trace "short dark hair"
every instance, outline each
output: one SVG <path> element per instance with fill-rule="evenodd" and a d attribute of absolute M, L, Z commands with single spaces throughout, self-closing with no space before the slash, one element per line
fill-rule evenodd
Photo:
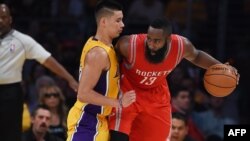
<path fill-rule="evenodd" d="M 186 126 L 188 123 L 187 116 L 179 112 L 172 112 L 172 119 L 176 119 L 181 120 L 185 123 Z"/>
<path fill-rule="evenodd" d="M 31 116 L 34 117 L 36 116 L 38 110 L 40 109 L 44 109 L 50 111 L 49 107 L 48 106 L 43 104 L 39 104 L 39 106 L 38 104 L 32 112 L 31 111 Z"/>
<path fill-rule="evenodd" d="M 190 94 L 191 96 L 191 93 L 189 89 L 187 87 L 183 86 L 180 86 L 176 87 L 176 88 L 172 90 L 172 97 L 177 97 L 179 94 L 179 92 L 184 91 L 188 91 Z"/>
<path fill-rule="evenodd" d="M 165 18 L 157 18 L 155 19 L 151 22 L 150 26 L 157 29 L 163 29 L 165 33 L 170 34 L 168 35 L 172 34 L 172 26 L 170 22 L 171 21 L 169 21 Z"/>
<path fill-rule="evenodd" d="M 121 4 L 114 0 L 100 0 L 97 4 L 95 8 L 95 14 L 96 20 L 100 17 L 106 14 L 112 14 L 112 11 L 115 10 L 119 10 L 117 11 L 123 10 L 123 8 Z"/>

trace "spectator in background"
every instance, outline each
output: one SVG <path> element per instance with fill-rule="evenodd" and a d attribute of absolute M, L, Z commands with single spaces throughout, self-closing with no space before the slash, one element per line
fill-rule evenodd
<path fill-rule="evenodd" d="M 178 64 L 177 66 L 169 75 L 167 79 L 169 81 L 169 85 L 170 91 L 172 91 L 178 88 L 182 83 L 183 79 L 187 77 L 188 74 L 187 73 L 183 67 L 181 66 L 181 62 L 179 66 Z"/>
<path fill-rule="evenodd" d="M 179 86 L 179 87 L 175 89 L 172 93 L 172 110 L 173 112 L 177 111 L 184 114 L 188 114 L 190 112 L 191 108 L 191 95 L 189 89 L 185 87 Z"/>
<path fill-rule="evenodd" d="M 49 133 L 48 131 L 50 124 L 51 117 L 51 113 L 47 106 L 43 105 L 38 105 L 33 111 L 31 116 L 32 128 L 23 134 L 22 141 L 63 141 L 63 140 Z"/>
<path fill-rule="evenodd" d="M 24 63 L 27 59 L 34 59 L 59 76 L 63 78 L 68 82 L 72 89 L 76 91 L 78 87 L 77 81 L 67 71 L 59 62 L 54 59 L 49 52 L 45 50 L 42 46 L 29 36 L 18 31 L 12 28 L 12 17 L 9 8 L 6 4 L 0 4 L 0 42 L 1 40 L 0 49 L 0 92 L 1 90 L 0 97 L 0 124 L 2 128 L 7 130 L 1 130 L 0 134 L 1 140 L 8 141 L 21 141 L 22 124 L 23 102 L 23 93 L 21 85 L 22 79 L 22 70 Z M 12 122 L 5 122 L 10 121 Z"/>
<path fill-rule="evenodd" d="M 189 136 L 188 131 L 189 127 L 188 126 L 188 120 L 185 115 L 178 112 L 173 112 L 172 115 L 172 126 L 171 130 L 170 141 L 196 141 L 194 140 Z"/>
<path fill-rule="evenodd" d="M 31 117 L 30 112 L 26 103 L 24 103 L 23 106 L 23 113 L 22 118 L 23 116 L 22 125 L 22 132 L 25 132 L 30 129 L 31 125 Z"/>
<path fill-rule="evenodd" d="M 207 110 L 209 106 L 208 105 L 209 101 L 208 103 L 209 100 L 207 99 L 209 99 L 205 90 L 201 88 L 199 88 L 197 87 L 193 92 L 193 106 L 194 104 L 193 109 L 193 111 L 196 112 L 200 112 L 205 111 Z"/>
<path fill-rule="evenodd" d="M 29 89 L 28 88 L 27 99 L 26 97 L 27 101 L 28 107 L 31 113 L 37 105 L 38 104 L 38 100 L 39 96 L 38 94 L 40 89 L 47 86 L 56 85 L 56 83 L 53 77 L 43 74 L 44 75 L 42 75 L 38 77 L 34 78 L 35 80 L 34 84 L 31 84 L 27 85 Z"/>
<path fill-rule="evenodd" d="M 210 108 L 207 110 L 206 111 L 195 114 L 195 119 L 196 124 L 205 136 L 206 138 L 211 135 L 216 135 L 222 139 L 224 138 L 224 125 L 227 124 L 237 124 L 238 122 L 224 115 L 222 109 L 224 102 L 225 99 L 223 98 L 216 97 L 209 95 L 209 100 Z"/>
<path fill-rule="evenodd" d="M 51 122 L 49 127 L 49 131 L 50 133 L 59 137 L 63 139 L 64 140 L 66 140 L 66 121 L 68 110 L 68 109 L 65 105 L 65 98 L 61 90 L 58 86 L 54 85 L 49 85 L 51 86 L 46 86 L 40 89 L 39 94 L 39 104 L 42 104 L 47 106 L 51 112 Z"/>
<path fill-rule="evenodd" d="M 189 128 L 188 132 L 190 136 L 194 139 L 198 141 L 204 141 L 204 136 L 197 127 L 192 118 L 192 114 L 191 95 L 189 90 L 185 87 L 183 87 L 179 86 L 179 87 L 174 90 L 176 91 L 173 91 L 172 104 L 172 112 L 179 112 L 187 116 L 187 123 Z"/>

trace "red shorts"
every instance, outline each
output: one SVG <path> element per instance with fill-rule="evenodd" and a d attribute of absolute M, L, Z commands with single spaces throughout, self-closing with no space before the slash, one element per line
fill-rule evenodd
<path fill-rule="evenodd" d="M 126 108 L 118 109 L 114 108 L 111 114 L 109 124 L 111 130 L 119 131 L 125 133 L 129 135 L 130 141 L 164 141 L 168 138 L 171 126 L 171 113 L 170 96 L 168 88 L 166 85 L 160 85 L 159 87 L 150 89 L 134 89 L 136 93 L 136 102 Z M 121 92 L 132 90 L 128 84 L 121 83 Z"/>

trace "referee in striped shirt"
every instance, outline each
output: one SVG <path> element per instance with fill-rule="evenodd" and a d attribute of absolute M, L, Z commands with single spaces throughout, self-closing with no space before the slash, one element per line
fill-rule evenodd
<path fill-rule="evenodd" d="M 77 81 L 67 72 L 65 68 L 54 59 L 48 51 L 47 51 L 38 43 L 31 37 L 16 30 L 12 28 L 12 17 L 10 13 L 9 7 L 5 4 L 0 4 L 0 127 L 0 140 L 5 141 L 21 141 L 21 137 L 23 102 L 23 95 L 21 86 L 22 76 L 22 70 L 24 63 L 26 59 L 34 59 L 47 68 L 59 76 L 65 79 L 69 84 L 71 88 L 77 91 L 78 85 Z"/>

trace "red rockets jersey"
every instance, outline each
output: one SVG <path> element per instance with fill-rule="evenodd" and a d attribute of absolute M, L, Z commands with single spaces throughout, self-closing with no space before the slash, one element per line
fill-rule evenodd
<path fill-rule="evenodd" d="M 184 52 L 183 37 L 178 35 L 172 34 L 171 37 L 171 41 L 165 58 L 162 62 L 155 64 L 151 63 L 146 59 L 145 52 L 145 47 L 147 35 L 145 34 L 135 34 L 130 36 L 129 56 L 128 60 L 123 61 L 122 65 L 121 66 L 121 71 L 123 75 L 124 73 L 126 77 L 132 86 L 135 86 L 143 89 L 152 88 L 167 83 L 166 78 L 169 73 L 176 67 L 183 57 Z"/>

